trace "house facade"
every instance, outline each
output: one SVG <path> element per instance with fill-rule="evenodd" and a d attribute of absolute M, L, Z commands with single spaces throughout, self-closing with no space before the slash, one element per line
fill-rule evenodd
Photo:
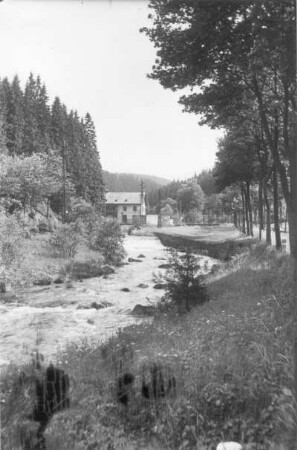
<path fill-rule="evenodd" d="M 146 217 L 145 192 L 108 192 L 106 195 L 106 217 L 118 221 L 122 224 L 146 224 Z"/>

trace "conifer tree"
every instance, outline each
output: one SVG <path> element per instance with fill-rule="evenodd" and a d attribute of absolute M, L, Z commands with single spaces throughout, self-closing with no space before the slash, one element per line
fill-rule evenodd
<path fill-rule="evenodd" d="M 25 118 L 24 129 L 24 137 L 23 142 L 22 151 L 25 155 L 29 156 L 35 153 L 39 152 L 38 141 L 38 130 L 37 119 L 35 114 L 35 110 L 37 95 L 37 89 L 36 82 L 32 73 L 31 73 L 25 87 L 24 98 L 24 114 Z"/>

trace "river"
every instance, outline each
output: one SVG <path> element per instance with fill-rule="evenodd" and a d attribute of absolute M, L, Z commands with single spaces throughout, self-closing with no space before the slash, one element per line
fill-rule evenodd
<path fill-rule="evenodd" d="M 152 278 L 153 273 L 162 270 L 157 267 L 166 261 L 161 260 L 166 256 L 164 248 L 158 239 L 154 237 L 148 237 L 126 236 L 125 241 L 125 247 L 129 257 L 137 259 L 140 254 L 146 256 L 139 262 L 132 262 L 117 268 L 115 273 L 110 275 L 106 278 L 100 277 L 88 279 L 81 282 L 73 282 L 71 288 L 67 288 L 66 284 L 42 287 L 33 287 L 22 294 L 17 304 L 0 304 L 0 368 L 12 362 L 19 364 L 28 361 L 32 352 L 37 350 L 43 354 L 46 361 L 54 361 L 59 351 L 63 349 L 68 343 L 85 339 L 96 344 L 104 341 L 119 329 L 141 320 L 129 314 L 136 304 L 144 304 L 154 303 L 164 294 L 164 290 L 155 290 Z M 106 302 L 110 306 L 97 310 L 93 308 L 84 309 L 92 303 L 102 304 Z M 123 287 L 130 290 L 126 292 L 122 291 Z M 148 287 L 138 287 L 142 284 Z"/>

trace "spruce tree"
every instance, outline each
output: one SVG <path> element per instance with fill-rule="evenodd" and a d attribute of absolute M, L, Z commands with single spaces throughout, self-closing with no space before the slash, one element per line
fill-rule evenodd
<path fill-rule="evenodd" d="M 28 156 L 39 151 L 38 140 L 38 128 L 37 119 L 35 113 L 36 102 L 37 96 L 37 87 L 36 82 L 32 73 L 31 73 L 25 87 L 24 98 L 24 113 L 25 117 L 24 126 L 24 136 L 22 148 L 22 153 Z"/>

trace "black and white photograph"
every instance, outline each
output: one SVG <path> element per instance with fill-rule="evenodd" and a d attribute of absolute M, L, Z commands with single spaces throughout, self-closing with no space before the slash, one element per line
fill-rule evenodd
<path fill-rule="evenodd" d="M 1 450 L 297 450 L 297 0 L 0 0 L 0 406 Z"/>

